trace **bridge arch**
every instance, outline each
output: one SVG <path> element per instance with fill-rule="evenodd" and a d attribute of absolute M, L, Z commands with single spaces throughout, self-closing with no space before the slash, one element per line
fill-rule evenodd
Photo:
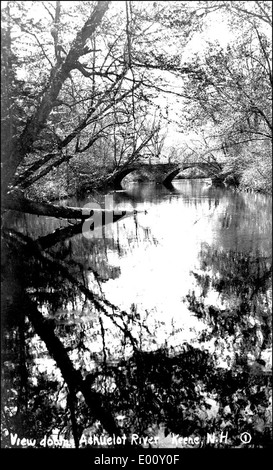
<path fill-rule="evenodd" d="M 172 180 L 182 171 L 180 167 L 174 170 L 170 173 L 167 176 L 163 181 L 163 184 L 167 185 L 171 184 Z"/>
<path fill-rule="evenodd" d="M 124 178 L 129 174 L 139 169 L 139 167 L 135 166 L 131 166 L 133 167 L 124 168 L 117 172 L 113 180 L 113 184 L 116 189 L 120 189 L 122 188 L 121 183 Z"/>
<path fill-rule="evenodd" d="M 191 168 L 197 168 L 207 175 L 207 177 L 211 177 L 214 172 L 212 172 L 212 170 L 211 165 L 204 163 L 194 163 L 190 164 L 187 164 L 181 165 L 177 168 L 170 172 L 166 177 L 163 182 L 163 184 L 167 185 L 171 184 L 174 178 L 181 172 Z"/>
<path fill-rule="evenodd" d="M 162 183 L 165 185 L 170 185 L 173 179 L 181 172 L 190 168 L 197 168 L 209 177 L 214 177 L 218 175 L 221 169 L 219 164 L 216 169 L 216 166 L 211 163 L 202 162 L 198 163 L 191 163 L 177 164 L 173 163 L 161 164 L 155 164 L 137 163 L 127 167 L 117 170 L 112 179 L 112 183 L 115 189 L 122 189 L 122 181 L 126 176 L 134 171 L 138 171 L 142 169 L 148 171 L 149 174 L 154 176 L 158 182 Z"/>
<path fill-rule="evenodd" d="M 162 183 L 167 175 L 172 175 L 171 180 L 176 176 L 174 175 L 181 171 L 181 168 L 176 165 L 178 164 L 153 164 L 140 163 L 124 168 L 117 171 L 112 180 L 113 185 L 117 189 L 121 189 L 122 187 L 121 183 L 124 178 L 129 174 L 135 171 L 139 171 L 143 170 L 148 173 L 148 175 L 155 178 L 157 182 Z"/>

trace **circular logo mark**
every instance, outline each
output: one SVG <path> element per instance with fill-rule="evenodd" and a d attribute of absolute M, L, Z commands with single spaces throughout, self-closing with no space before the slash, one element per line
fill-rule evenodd
<path fill-rule="evenodd" d="M 251 442 L 252 438 L 250 434 L 248 432 L 244 432 L 240 435 L 240 439 L 243 444 L 247 444 Z"/>

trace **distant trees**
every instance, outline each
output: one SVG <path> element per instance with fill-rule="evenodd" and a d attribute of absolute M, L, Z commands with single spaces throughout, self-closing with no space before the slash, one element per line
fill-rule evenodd
<path fill-rule="evenodd" d="M 145 56 L 146 67 L 171 73 L 173 77 L 173 85 L 172 89 L 167 86 L 160 87 L 160 83 L 155 82 L 155 88 L 176 98 L 175 108 L 180 132 L 188 136 L 184 145 L 187 155 L 207 161 L 213 159 L 224 164 L 223 178 L 229 175 L 247 187 L 258 189 L 270 190 L 271 186 L 272 104 L 272 65 L 271 54 L 272 48 L 271 35 L 272 31 L 271 4 L 266 1 L 241 2 L 211 1 L 200 1 L 189 4 L 185 2 L 166 2 L 164 5 L 157 1 L 157 21 L 168 27 L 169 34 L 176 38 L 175 47 L 170 51 L 165 50 L 164 46 L 159 50 L 147 50 Z M 205 36 L 206 26 L 222 18 L 230 30 L 226 45 L 221 45 L 215 40 L 206 40 Z M 183 52 L 190 39 L 201 32 L 205 33 L 200 38 L 200 49 L 184 61 Z"/>
<path fill-rule="evenodd" d="M 237 28 L 235 38 L 225 48 L 212 42 L 203 54 L 195 57 L 188 65 L 191 71 L 185 80 L 184 94 L 189 97 L 189 108 L 183 128 L 188 125 L 194 129 L 202 129 L 211 146 L 219 146 L 219 157 L 225 164 L 224 173 L 236 175 L 243 183 L 253 188 L 270 189 L 271 181 L 272 107 L 272 77 L 271 44 L 268 33 L 268 26 L 270 22 L 270 7 L 268 2 L 251 2 L 250 7 L 244 2 L 200 2 L 204 4 L 208 12 L 214 7 L 218 6 L 224 9 L 225 13 L 230 20 L 233 31 Z"/>

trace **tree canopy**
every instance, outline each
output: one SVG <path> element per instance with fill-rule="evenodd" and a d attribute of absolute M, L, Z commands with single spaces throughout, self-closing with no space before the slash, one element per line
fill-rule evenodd
<path fill-rule="evenodd" d="M 195 2 L 88 2 L 74 2 L 68 5 L 61 2 L 17 2 L 9 1 L 2 4 L 2 194 L 17 188 L 29 192 L 36 182 L 44 182 L 47 175 L 53 176 L 57 170 L 83 174 L 82 168 L 92 167 L 94 185 L 110 177 L 116 168 L 140 158 L 163 158 L 169 155 L 168 147 L 161 145 L 160 152 L 155 146 L 155 140 L 159 142 L 168 131 L 173 129 L 187 136 L 182 148 L 178 148 L 179 159 L 191 158 L 224 160 L 227 174 L 232 173 L 249 183 L 258 174 L 267 189 L 269 184 L 270 152 L 272 129 L 271 112 L 272 73 L 270 51 L 270 2 Z M 224 19 L 229 29 L 229 39 L 225 45 L 203 39 L 209 23 Z M 185 53 L 199 35 L 204 49 L 184 60 Z"/>

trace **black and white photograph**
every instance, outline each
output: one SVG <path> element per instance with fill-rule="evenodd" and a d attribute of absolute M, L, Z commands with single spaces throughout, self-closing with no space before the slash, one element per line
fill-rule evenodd
<path fill-rule="evenodd" d="M 11 449 L 23 455 L 29 452 L 71 455 L 88 455 L 88 466 L 111 465 L 124 468 L 154 465 L 183 467 L 183 458 L 199 453 L 255 452 L 272 448 L 272 1 L 16 1 L 1 1 L 1 398 L 1 449 Z"/>

